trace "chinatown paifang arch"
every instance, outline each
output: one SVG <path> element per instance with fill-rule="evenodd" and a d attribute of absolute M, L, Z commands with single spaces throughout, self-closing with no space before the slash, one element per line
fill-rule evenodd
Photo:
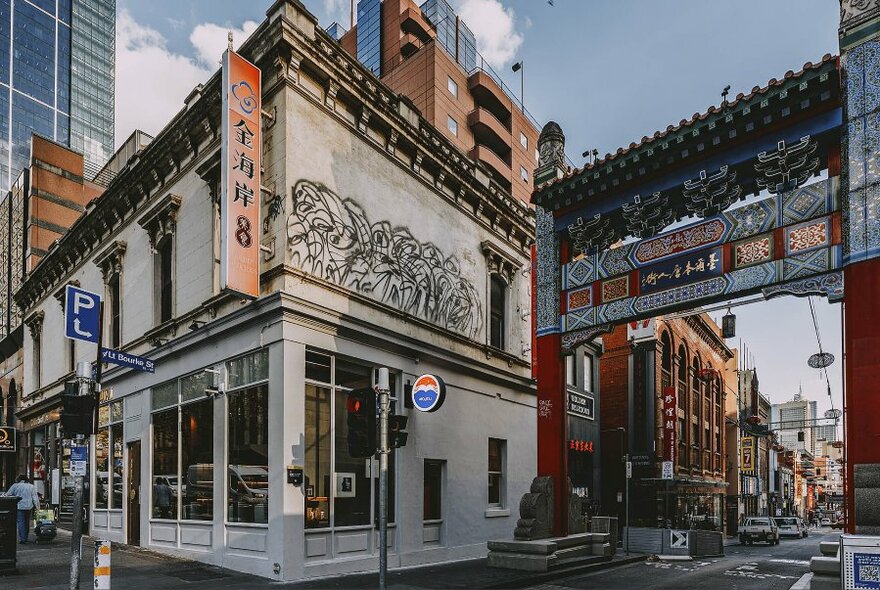
<path fill-rule="evenodd" d="M 847 531 L 880 534 L 880 513 L 867 507 L 880 496 L 880 394 L 880 158 L 880 0 L 842 0 L 840 28 L 840 57 L 829 56 L 717 106 L 578 170 L 566 170 L 563 133 L 557 124 L 548 122 L 541 135 L 539 168 L 535 171 L 536 239 L 536 335 L 538 394 L 538 475 L 554 477 L 554 534 L 568 534 L 564 355 L 624 322 L 761 293 L 766 297 L 819 295 L 843 304 L 845 401 L 844 405 Z M 646 438 L 651 448 L 629 450 L 659 454 L 671 446 L 661 433 Z M 697 222 L 668 232 L 671 223 L 695 215 Z M 758 194 L 770 196 L 747 204 L 737 202 Z M 650 412 L 660 403 L 652 398 Z"/>

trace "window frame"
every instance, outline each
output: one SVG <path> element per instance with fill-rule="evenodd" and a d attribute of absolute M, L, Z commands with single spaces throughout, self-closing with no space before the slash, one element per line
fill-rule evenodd
<path fill-rule="evenodd" d="M 458 137 L 458 123 L 456 119 L 451 116 L 452 115 L 447 114 L 447 127 L 450 132 L 456 137 Z"/>
<path fill-rule="evenodd" d="M 487 494 L 487 508 L 495 510 L 503 510 L 506 506 L 506 477 L 505 477 L 507 458 L 507 440 L 493 437 L 489 437 L 487 447 L 487 473 L 488 477 Z M 497 443 L 498 459 L 500 470 L 491 470 L 491 454 L 493 442 Z M 491 485 L 491 481 L 493 476 L 497 477 L 498 498 L 498 502 L 492 502 L 490 495 Z"/>
<path fill-rule="evenodd" d="M 447 76 L 448 80 L 447 81 L 447 89 L 451 95 L 458 99 L 459 96 L 458 92 L 459 90 L 459 86 L 457 82 L 453 80 L 451 76 Z"/>
<path fill-rule="evenodd" d="M 529 141 L 527 136 L 521 131 L 520 132 L 520 139 L 519 137 L 520 145 L 526 150 L 528 150 L 529 146 Z"/>
<path fill-rule="evenodd" d="M 489 279 L 489 301 L 488 312 L 489 316 L 487 340 L 489 345 L 500 350 L 506 350 L 507 340 L 507 332 L 508 316 L 507 309 L 509 297 L 508 293 L 510 286 L 504 276 L 499 273 L 491 273 Z M 501 286 L 499 294 L 501 298 L 497 305 L 494 299 L 495 292 L 494 288 L 496 284 Z M 496 342 L 494 338 L 496 319 L 499 323 L 498 336 L 499 340 Z"/>
<path fill-rule="evenodd" d="M 585 350 L 582 358 L 583 362 L 583 375 L 582 390 L 586 393 L 595 394 L 594 362 L 595 358 L 593 354 L 589 351 Z"/>
<path fill-rule="evenodd" d="M 174 234 L 166 234 L 157 242 L 154 266 L 156 279 L 154 287 L 155 293 L 156 325 L 160 325 L 174 318 L 175 295 L 174 291 L 175 283 L 175 253 Z M 165 261 L 166 250 L 167 252 L 167 277 Z"/>
<path fill-rule="evenodd" d="M 528 172 L 525 167 L 521 165 L 520 168 L 520 177 L 523 182 L 529 182 L 529 177 Z"/>
<path fill-rule="evenodd" d="M 444 521 L 445 495 L 445 477 L 446 461 L 442 460 L 425 458 L 423 461 L 423 504 L 422 519 L 423 525 L 430 524 L 440 524 Z M 439 516 L 436 518 L 425 518 L 424 509 L 424 504 L 425 500 L 424 493 L 427 470 L 428 465 L 436 466 L 438 470 L 438 484 L 439 492 L 437 495 L 439 507 Z"/>
<path fill-rule="evenodd" d="M 336 403 L 338 395 L 346 395 L 353 389 L 337 383 L 337 364 L 339 360 L 370 369 L 370 380 L 375 384 L 377 366 L 368 364 L 365 360 L 338 354 L 313 347 L 306 347 L 306 366 L 309 353 L 329 358 L 329 381 L 324 381 L 304 375 L 304 385 L 329 390 L 328 410 L 330 419 L 328 437 L 330 441 L 329 457 L 330 455 L 329 474 L 333 479 L 337 471 L 337 428 L 346 428 L 345 423 L 339 424 L 336 414 Z M 309 527 L 304 519 L 304 534 L 325 533 L 372 528 L 378 516 L 378 502 L 377 487 L 378 477 L 371 474 L 370 481 L 370 520 L 368 524 L 348 525 L 336 525 L 336 502 L 335 485 L 332 479 L 327 498 L 328 522 L 326 526 Z M 389 484 L 395 492 L 389 503 L 388 526 L 396 526 L 396 520 L 398 497 L 398 470 L 396 466 L 396 449 L 389 456 Z M 393 370 L 390 375 L 392 384 L 391 399 L 391 411 L 395 413 L 397 400 L 401 399 L 403 383 L 402 374 Z M 303 489 L 303 503 L 309 498 Z M 378 459 L 371 464 L 378 468 Z M 304 468 L 309 469 L 304 456 Z M 310 444 L 307 439 L 304 444 Z"/>

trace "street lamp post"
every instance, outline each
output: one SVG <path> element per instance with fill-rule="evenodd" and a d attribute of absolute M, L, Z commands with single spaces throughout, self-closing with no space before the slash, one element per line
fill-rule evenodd
<path fill-rule="evenodd" d="M 525 111 L 524 102 L 524 61 L 522 60 L 512 65 L 512 72 L 520 72 L 521 84 L 521 108 L 523 113 Z"/>

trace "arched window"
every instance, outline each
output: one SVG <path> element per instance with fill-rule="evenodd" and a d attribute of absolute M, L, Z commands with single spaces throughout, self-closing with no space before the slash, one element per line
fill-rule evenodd
<path fill-rule="evenodd" d="M 680 344 L 677 357 L 678 363 L 678 374 L 677 374 L 679 382 L 686 383 L 687 377 L 687 365 L 686 352 L 684 346 Z"/>
<path fill-rule="evenodd" d="M 692 385 L 695 390 L 699 390 L 700 383 L 699 376 L 699 372 L 701 367 L 700 362 L 698 357 L 694 356 L 692 363 Z"/>
<path fill-rule="evenodd" d="M 503 278 L 497 274 L 492 274 L 490 278 L 490 315 L 489 319 L 490 345 L 497 348 L 501 349 L 505 348 L 506 316 L 505 312 L 506 306 L 506 298 L 507 284 Z"/>
<path fill-rule="evenodd" d="M 671 373 L 672 369 L 672 344 L 668 332 L 664 331 L 661 336 L 662 352 L 662 359 L 661 363 L 663 369 Z"/>

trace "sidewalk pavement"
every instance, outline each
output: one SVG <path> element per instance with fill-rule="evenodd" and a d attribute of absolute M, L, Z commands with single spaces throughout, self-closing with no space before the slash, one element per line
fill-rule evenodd
<path fill-rule="evenodd" d="M 111 586 L 128 590 L 173 590 L 198 586 L 214 589 L 234 588 L 244 590 L 275 587 L 297 589 L 375 588 L 378 584 L 378 573 L 367 573 L 283 583 L 200 563 L 167 556 L 140 548 L 113 544 Z M 485 559 L 472 559 L 458 562 L 391 570 L 388 574 L 388 586 L 395 589 L 484 588 L 519 588 L 543 583 L 558 577 L 608 568 L 644 560 L 645 556 L 624 556 L 621 551 L 612 561 L 595 564 L 587 568 L 567 569 L 544 573 L 524 572 L 487 567 Z M 69 589 L 70 533 L 59 529 L 58 537 L 51 543 L 43 545 L 33 543 L 18 546 L 18 573 L 0 577 L 0 588 L 63 590 Z M 94 539 L 83 537 L 80 589 L 93 587 L 92 569 L 94 552 Z"/>

